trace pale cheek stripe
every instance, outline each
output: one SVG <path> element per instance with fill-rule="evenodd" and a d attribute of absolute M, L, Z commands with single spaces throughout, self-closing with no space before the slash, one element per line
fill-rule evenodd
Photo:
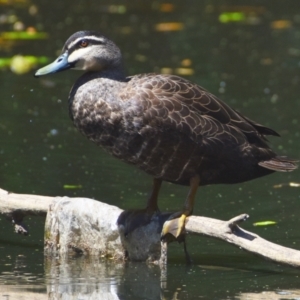
<path fill-rule="evenodd" d="M 79 63 L 74 66 L 82 69 L 84 69 L 85 65 L 85 60 L 82 58 L 86 58 L 89 57 L 89 54 L 92 50 L 93 45 L 92 47 L 82 48 L 78 49 L 71 53 L 70 54 L 68 58 L 68 62 L 70 63 L 74 63 L 78 62 Z"/>
<path fill-rule="evenodd" d="M 104 43 L 104 39 L 93 36 L 84 36 L 86 37 L 82 37 L 78 38 L 70 44 L 69 43 L 68 49 L 72 48 L 72 47 L 80 41 L 83 40 L 92 40 L 98 42 Z"/>

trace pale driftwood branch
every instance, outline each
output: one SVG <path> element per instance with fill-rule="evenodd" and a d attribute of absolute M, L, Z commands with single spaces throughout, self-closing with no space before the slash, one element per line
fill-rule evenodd
<path fill-rule="evenodd" d="M 125 254 L 132 260 L 166 261 L 166 243 L 161 248 L 160 236 L 161 226 L 167 215 L 155 215 L 148 224 L 137 229 L 125 236 L 125 227 L 123 223 L 117 224 L 117 220 L 122 212 L 120 208 L 86 198 L 50 197 L 9 193 L 0 189 L 0 214 L 10 217 L 22 230 L 26 230 L 25 226 L 19 225 L 25 215 L 47 215 L 45 229 L 45 253 L 49 255 L 64 255 L 72 252 L 114 257 L 115 258 L 123 258 Z M 205 235 L 219 239 L 232 244 L 247 251 L 278 263 L 284 264 L 300 268 L 300 251 L 281 246 L 270 242 L 260 237 L 256 234 L 242 229 L 237 224 L 247 219 L 249 215 L 243 214 L 226 221 L 196 216 L 188 217 L 186 223 L 186 229 L 188 233 Z"/>
<path fill-rule="evenodd" d="M 14 226 L 16 233 L 26 235 L 29 233 L 27 227 L 23 222 L 23 218 L 28 215 L 42 216 L 46 216 L 49 206 L 53 199 L 53 197 L 41 196 L 35 195 L 17 194 L 8 192 L 0 188 L 0 213 L 6 216 L 11 221 Z"/>
<path fill-rule="evenodd" d="M 196 234 L 201 234 L 223 240 L 247 251 L 278 263 L 284 264 L 296 267 L 300 267 L 300 251 L 285 247 L 279 245 L 268 241 L 262 238 L 256 234 L 245 230 L 236 225 L 235 221 L 245 220 L 249 215 L 243 214 L 228 221 L 223 221 L 209 218 L 192 216 L 188 218 L 186 225 L 186 230 Z M 234 219 L 235 223 L 231 223 Z"/>
<path fill-rule="evenodd" d="M 46 216 L 47 211 L 49 206 L 53 201 L 54 197 L 25 194 L 19 194 L 11 193 L 0 188 L 0 213 L 6 215 L 10 215 L 18 211 L 22 212 L 25 215 L 41 215 Z"/>

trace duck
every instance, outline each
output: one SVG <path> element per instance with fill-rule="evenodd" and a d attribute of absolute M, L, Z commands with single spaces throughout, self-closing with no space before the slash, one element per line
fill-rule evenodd
<path fill-rule="evenodd" d="M 84 72 L 73 85 L 68 98 L 69 114 L 75 126 L 83 135 L 118 159 L 135 166 L 153 177 L 151 194 L 143 211 L 148 215 L 159 213 L 158 196 L 163 181 L 190 187 L 181 210 L 172 214 L 162 227 L 162 237 L 172 234 L 176 238 L 185 233 L 186 218 L 192 215 L 197 191 L 200 186 L 216 184 L 235 184 L 255 179 L 276 172 L 288 172 L 297 169 L 297 161 L 277 154 L 270 147 L 266 136 L 280 136 L 277 132 L 250 119 L 234 109 L 208 91 L 197 84 L 176 75 L 148 73 L 130 76 L 126 75 L 123 67 L 121 50 L 113 41 L 96 31 L 79 31 L 70 36 L 65 43 L 60 56 L 52 63 L 36 71 L 35 77 L 42 76 L 67 70 L 80 70 Z"/>

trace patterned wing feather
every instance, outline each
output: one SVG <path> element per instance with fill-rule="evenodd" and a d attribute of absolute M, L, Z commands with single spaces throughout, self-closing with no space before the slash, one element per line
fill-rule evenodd
<path fill-rule="evenodd" d="M 246 138 L 249 143 L 254 143 L 258 146 L 266 147 L 265 139 L 262 135 L 278 135 L 275 131 L 254 122 L 238 113 L 216 97 L 204 89 L 199 86 L 179 77 L 171 75 L 162 75 L 148 74 L 146 75 L 136 76 L 132 78 L 127 90 L 132 90 L 135 94 L 130 97 L 127 93 L 124 98 L 130 99 L 135 98 L 143 108 L 144 121 L 150 125 L 172 127 L 178 131 L 188 135 L 197 142 L 204 138 L 215 138 L 223 134 L 230 134 L 233 138 L 238 139 L 243 135 L 243 139 Z"/>

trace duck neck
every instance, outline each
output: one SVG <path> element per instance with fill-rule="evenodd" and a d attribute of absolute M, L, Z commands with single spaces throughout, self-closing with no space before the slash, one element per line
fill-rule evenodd
<path fill-rule="evenodd" d="M 84 74 L 77 80 L 70 93 L 69 98 L 69 108 L 70 116 L 73 121 L 75 126 L 85 135 L 90 139 L 99 144 L 106 145 L 110 145 L 116 134 L 116 128 L 122 117 L 122 104 L 119 98 L 119 94 L 126 83 L 127 80 L 121 68 L 115 68 L 114 69 L 104 70 L 100 72 L 88 72 Z"/>
<path fill-rule="evenodd" d="M 90 71 L 85 73 L 80 77 L 78 79 L 74 85 L 72 89 L 73 90 L 87 83 L 92 80 L 96 79 L 99 83 L 101 82 L 104 84 L 107 80 L 111 80 L 117 83 L 118 82 L 123 82 L 127 81 L 126 78 L 125 73 L 122 67 L 115 67 L 113 68 L 106 69 L 99 71 Z"/>
<path fill-rule="evenodd" d="M 100 77 L 105 78 L 111 79 L 119 81 L 124 81 L 126 77 L 125 74 L 124 70 L 122 66 L 115 66 L 117 67 L 101 70 L 103 71 L 99 72 Z"/>

